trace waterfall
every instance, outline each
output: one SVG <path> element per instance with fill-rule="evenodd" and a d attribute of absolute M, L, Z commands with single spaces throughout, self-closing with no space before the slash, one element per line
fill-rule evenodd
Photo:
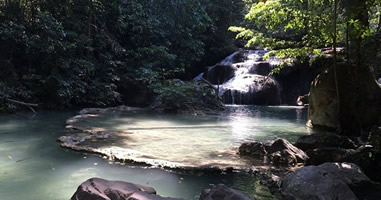
<path fill-rule="evenodd" d="M 209 67 L 207 71 L 196 77 L 195 80 L 203 78 L 216 85 L 220 85 L 219 96 L 221 96 L 225 104 L 245 104 L 268 105 L 280 105 L 280 89 L 279 85 L 269 74 L 275 67 L 279 65 L 280 60 L 274 58 L 264 61 L 263 56 L 269 51 L 263 50 L 239 50 L 230 55 L 216 65 Z"/>

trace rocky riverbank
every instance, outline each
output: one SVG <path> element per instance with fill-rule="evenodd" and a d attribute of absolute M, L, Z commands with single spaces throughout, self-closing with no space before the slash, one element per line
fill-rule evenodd
<path fill-rule="evenodd" d="M 267 144 L 256 142 L 242 144 L 239 152 L 241 155 L 262 158 L 272 165 L 293 165 L 300 163 L 305 166 L 299 168 L 294 171 L 290 170 L 286 172 L 276 174 L 272 172 L 268 173 L 258 170 L 253 172 L 260 177 L 262 184 L 268 186 L 270 190 L 277 199 L 343 199 L 381 199 L 381 195 L 380 174 L 379 170 L 381 166 L 380 155 L 373 146 L 366 144 L 357 144 L 349 138 L 332 133 L 318 133 L 300 137 L 298 141 L 293 145 L 283 139 L 278 139 Z M 282 148 L 279 152 L 273 153 L 273 144 L 279 143 Z"/>

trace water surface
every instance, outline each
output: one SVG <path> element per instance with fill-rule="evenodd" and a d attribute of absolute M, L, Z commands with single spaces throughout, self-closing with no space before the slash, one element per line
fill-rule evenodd
<path fill-rule="evenodd" d="M 120 159 L 126 159 L 148 163 L 154 163 L 158 161 L 166 161 L 171 163 L 161 162 L 163 166 L 202 167 L 208 166 L 244 168 L 249 168 L 254 162 L 239 157 L 236 152 L 240 144 L 253 140 L 264 141 L 282 137 L 294 142 L 301 135 L 306 134 L 305 117 L 306 110 L 298 107 L 266 107 L 244 106 L 228 106 L 226 110 L 218 115 L 200 116 L 148 113 L 113 113 L 91 114 L 75 120 L 72 125 L 78 129 L 89 131 L 98 131 L 115 132 L 116 134 L 107 139 L 89 140 L 78 145 L 86 148 L 91 147 L 103 152 L 107 155 L 116 155 Z"/>
<path fill-rule="evenodd" d="M 230 174 L 185 174 L 130 164 L 121 165 L 99 157 L 75 152 L 61 148 L 56 141 L 58 137 L 68 134 L 65 130 L 65 120 L 74 115 L 74 112 L 41 112 L 36 115 L 27 114 L 11 115 L 0 115 L 0 192 L 2 200 L 18 200 L 22 199 L 35 200 L 66 200 L 70 198 L 79 184 L 91 177 L 98 177 L 107 179 L 127 181 L 154 187 L 163 196 L 169 196 L 190 199 L 197 199 L 200 191 L 211 184 L 224 183 L 230 186 L 243 190 L 253 197 L 264 199 L 270 198 L 268 194 L 262 187 L 258 186 L 257 181 L 249 175 L 236 173 Z M 178 157 L 176 150 L 187 151 L 193 156 L 210 152 L 216 152 L 236 146 L 243 141 L 254 139 L 264 140 L 279 136 L 284 137 L 293 141 L 300 135 L 308 132 L 305 128 L 306 110 L 289 107 L 264 107 L 232 106 L 223 114 L 211 117 L 187 117 L 175 115 L 142 115 L 131 118 L 127 116 L 113 116 L 107 120 L 98 121 L 101 126 L 108 125 L 116 130 L 126 130 L 144 135 L 142 141 L 135 141 L 129 144 L 142 151 L 158 152 L 158 156 Z M 201 138 L 209 138 L 214 145 L 206 146 L 204 140 L 202 146 L 197 146 Z M 219 149 L 214 144 L 216 140 L 220 142 Z M 182 133 L 173 138 L 171 135 L 178 132 Z M 165 144 L 159 142 L 162 137 Z M 168 140 L 176 140 L 168 144 Z M 178 145 L 188 143 L 188 146 Z M 120 125 L 114 127 L 115 123 Z"/>

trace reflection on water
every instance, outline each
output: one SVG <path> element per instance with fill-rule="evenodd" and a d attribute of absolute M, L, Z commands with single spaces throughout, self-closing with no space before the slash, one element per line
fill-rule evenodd
<path fill-rule="evenodd" d="M 127 181 L 154 187 L 163 196 L 181 197 L 187 199 L 196 199 L 202 189 L 207 187 L 211 184 L 223 183 L 243 190 L 250 195 L 259 199 L 269 199 L 268 193 L 258 186 L 257 182 L 254 178 L 244 174 L 182 174 L 144 167 L 131 164 L 120 165 L 98 157 L 70 151 L 60 147 L 56 140 L 60 136 L 68 134 L 64 130 L 65 120 L 74 115 L 74 112 L 42 112 L 34 116 L 28 114 L 22 115 L 0 115 L 0 200 L 19 200 L 23 199 L 32 200 L 66 200 L 70 198 L 79 184 L 91 177 L 98 177 L 107 179 Z M 227 107 L 227 112 L 218 116 L 206 117 L 195 117 L 150 115 L 151 120 L 144 116 L 136 116 L 132 118 L 124 116 L 114 116 L 108 120 L 99 119 L 98 127 L 110 127 L 119 124 L 113 128 L 121 130 L 132 128 L 137 128 L 126 132 L 145 135 L 147 136 L 130 144 L 143 144 L 141 150 L 150 150 L 153 138 L 158 144 L 162 135 L 180 132 L 185 133 L 180 138 L 187 138 L 189 144 L 193 144 L 193 148 L 185 147 L 189 153 L 205 147 L 198 144 L 201 138 L 206 138 L 203 144 L 216 142 L 212 139 L 223 135 L 217 149 L 215 144 L 208 146 L 208 151 L 219 151 L 223 148 L 239 144 L 242 140 L 257 139 L 265 139 L 277 136 L 281 136 L 293 140 L 299 135 L 308 133 L 304 127 L 306 111 L 292 108 L 237 107 Z M 166 138 L 176 140 L 163 148 L 163 145 L 153 144 L 154 148 L 160 148 L 163 155 L 175 151 L 170 145 L 178 145 L 179 136 Z M 164 127 L 157 133 L 153 133 L 151 127 Z M 185 136 L 191 133 L 196 135 L 190 136 Z"/>
<path fill-rule="evenodd" d="M 240 144 L 247 141 L 258 140 L 262 141 L 282 137 L 294 142 L 298 136 L 307 134 L 308 131 L 305 126 L 306 110 L 299 107 L 267 107 L 245 106 L 228 106 L 226 111 L 217 116 L 193 116 L 166 114 L 155 114 L 151 113 L 137 114 L 101 114 L 87 118 L 82 119 L 74 125 L 86 130 L 92 130 L 96 129 L 117 132 L 116 136 L 103 140 L 93 140 L 82 143 L 81 146 L 88 146 L 97 148 L 107 152 L 111 151 L 113 155 L 117 155 L 126 154 L 125 158 L 131 159 L 131 149 L 138 154 L 133 156 L 135 160 L 141 160 L 141 158 L 163 160 L 178 163 L 187 166 L 217 165 L 222 167 L 233 166 L 240 168 L 245 168 L 250 167 L 252 163 L 239 157 L 235 153 Z"/>

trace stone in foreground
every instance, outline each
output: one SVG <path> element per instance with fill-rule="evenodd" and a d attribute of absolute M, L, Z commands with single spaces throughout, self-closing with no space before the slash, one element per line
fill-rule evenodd
<path fill-rule="evenodd" d="M 266 149 L 268 153 L 269 158 L 272 163 L 277 165 L 282 164 L 290 165 L 291 164 L 302 163 L 308 159 L 308 157 L 303 150 L 300 149 L 291 144 L 290 142 L 285 139 L 281 138 L 279 138 L 269 143 Z"/>
<path fill-rule="evenodd" d="M 355 192 L 356 188 L 363 188 L 359 190 L 367 189 L 371 183 L 370 179 L 366 175 L 365 176 L 357 165 L 350 163 L 327 163 L 317 166 L 310 166 L 302 168 L 286 176 L 282 181 L 281 189 L 282 195 L 288 199 L 314 199 L 337 200 L 354 200 L 359 198 Z"/>
<path fill-rule="evenodd" d="M 241 191 L 230 188 L 222 184 L 218 184 L 211 189 L 207 189 L 203 190 L 200 196 L 200 200 L 253 200 Z"/>
<path fill-rule="evenodd" d="M 170 198 L 162 197 L 156 194 L 156 192 L 153 188 L 131 183 L 119 181 L 110 181 L 98 178 L 91 178 L 85 182 L 80 185 L 75 193 L 70 200 L 180 200 L 182 199 Z"/>

